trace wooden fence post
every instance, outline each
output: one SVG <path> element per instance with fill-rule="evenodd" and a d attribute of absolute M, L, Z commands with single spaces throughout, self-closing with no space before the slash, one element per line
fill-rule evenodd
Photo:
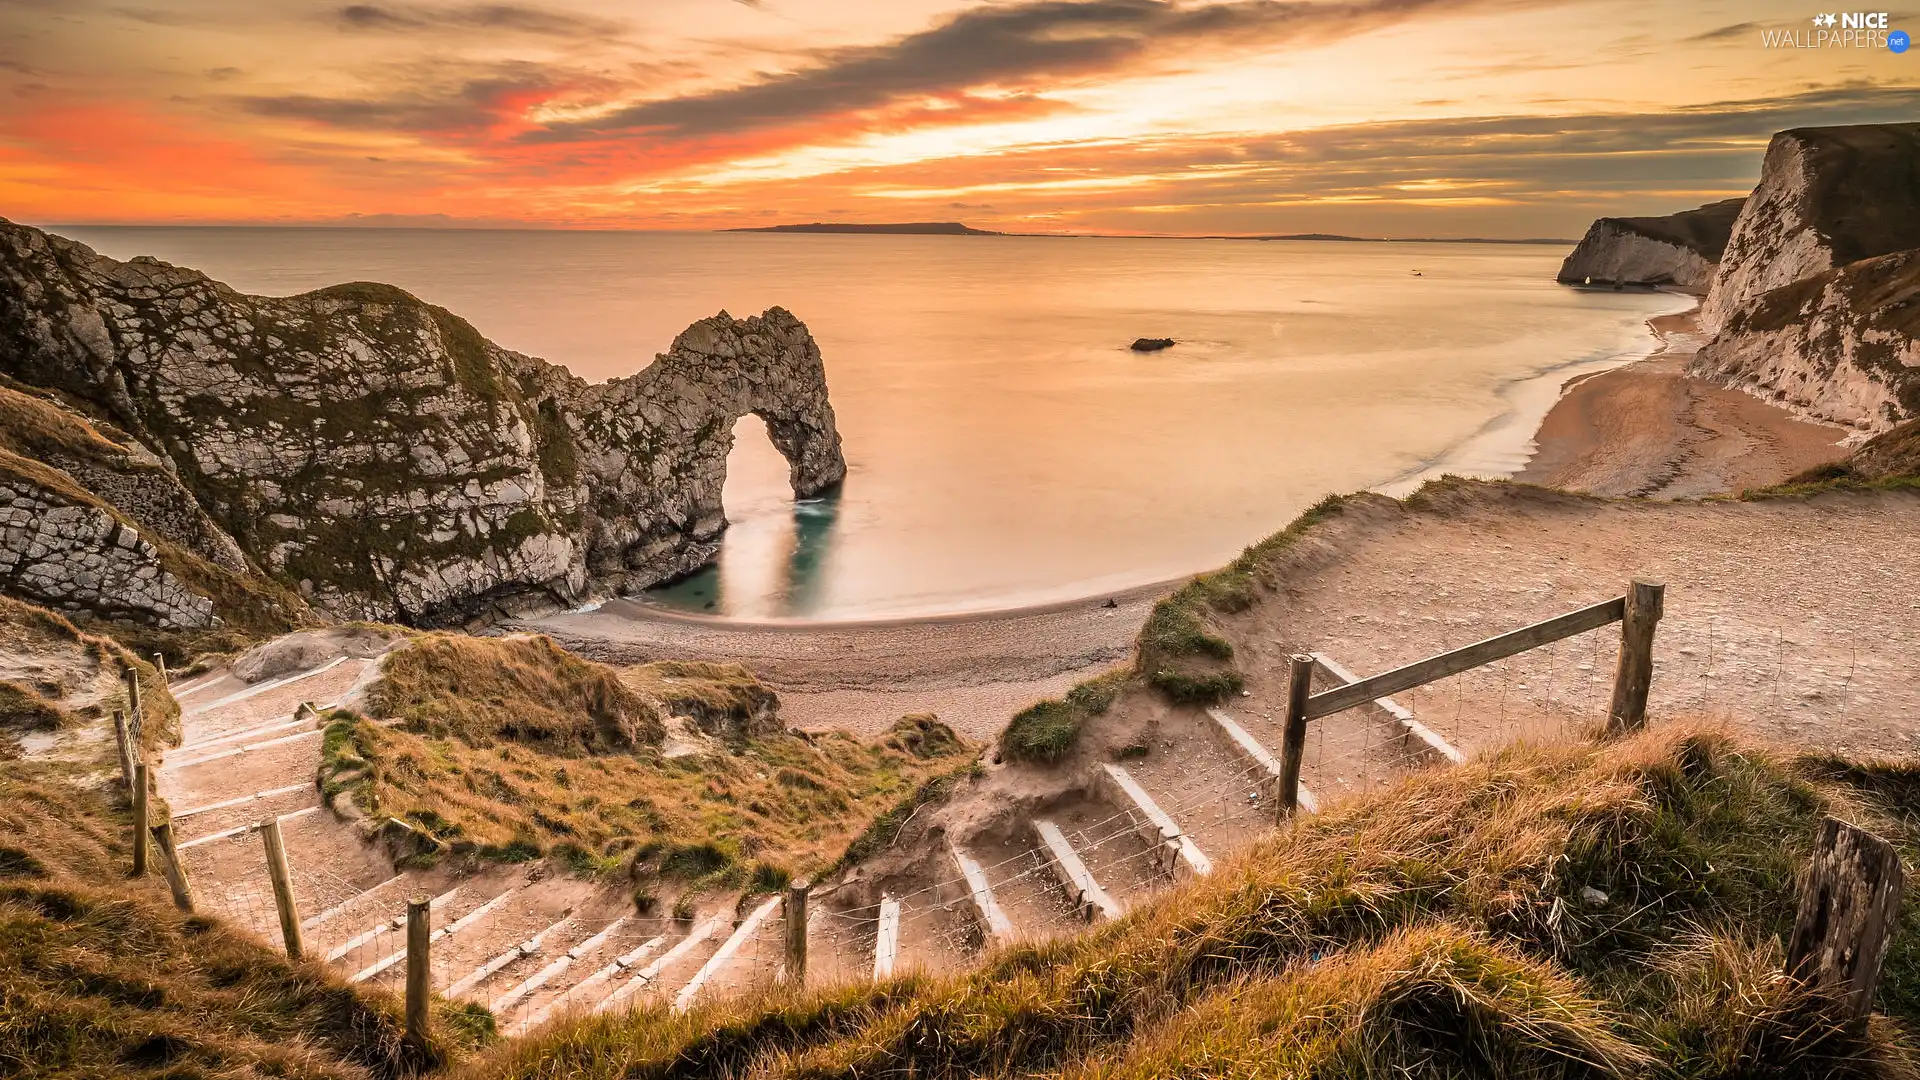
<path fill-rule="evenodd" d="M 405 986 L 405 1030 L 407 1038 L 417 1044 L 424 1044 L 428 1036 L 431 987 L 430 948 L 431 936 L 431 897 L 420 895 L 409 899 L 407 914 L 407 964 Z"/>
<path fill-rule="evenodd" d="M 113 713 L 113 721 L 123 781 L 130 800 L 134 789 L 134 764 L 136 757 L 132 748 L 132 743 L 125 712 L 116 709 Z"/>
<path fill-rule="evenodd" d="M 1300 775 L 1307 729 L 1307 702 L 1311 692 L 1311 681 L 1314 662 L 1310 656 L 1296 654 L 1290 657 L 1288 693 L 1277 796 L 1276 823 L 1293 815 L 1297 811 Z"/>
<path fill-rule="evenodd" d="M 1608 733 L 1619 733 L 1638 729 L 1645 724 L 1647 703 L 1653 669 L 1652 647 L 1656 625 L 1663 613 L 1664 583 L 1645 579 L 1634 579 L 1627 593 L 1613 695 L 1609 710 Z"/>
<path fill-rule="evenodd" d="M 1822 821 L 1814 852 L 1802 881 L 1800 902 L 1786 957 L 1786 974 L 1804 984 L 1838 991 L 1849 1005 L 1853 1019 L 1864 1019 L 1871 1011 L 1891 933 L 1895 925 L 1903 884 L 1903 871 L 1898 852 L 1888 842 L 1871 833 L 1828 816 Z"/>
<path fill-rule="evenodd" d="M 180 911 L 191 914 L 194 908 L 190 885 L 183 862 L 179 857 L 169 821 L 152 826 L 150 831 L 155 845 L 160 851 L 163 871 L 167 879 L 176 906 Z"/>
<path fill-rule="evenodd" d="M 304 953 L 301 926 L 278 817 L 265 818 L 260 827 L 263 838 L 267 865 L 287 956 L 295 961 L 301 959 Z"/>
<path fill-rule="evenodd" d="M 137 668 L 129 667 L 126 672 L 130 741 L 135 751 L 137 760 L 143 744 L 143 709 Z"/>
<path fill-rule="evenodd" d="M 158 675 L 159 685 L 166 686 L 170 684 L 170 679 L 164 653 L 157 651 L 154 655 L 154 661 Z"/>
<path fill-rule="evenodd" d="M 134 767 L 134 780 L 131 793 L 133 823 L 132 838 L 133 849 L 132 860 L 132 875 L 138 878 L 147 874 L 148 855 L 149 767 L 144 763 L 137 763 Z"/>
<path fill-rule="evenodd" d="M 794 986 L 805 986 L 808 949 L 807 932 L 809 879 L 801 878 L 789 882 L 785 902 L 785 960 L 787 981 Z"/>

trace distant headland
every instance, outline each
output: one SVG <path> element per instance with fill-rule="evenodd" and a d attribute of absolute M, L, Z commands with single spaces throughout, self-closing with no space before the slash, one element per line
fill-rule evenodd
<path fill-rule="evenodd" d="M 861 223 L 815 223 L 733 228 L 718 231 L 736 233 L 779 233 L 1002 236 L 1039 236 L 1088 239 L 1205 239 L 1212 240 L 1364 242 L 1570 245 L 1574 241 L 1556 238 L 1497 239 L 1489 238 L 1433 238 L 1365 237 L 1326 233 L 1263 235 L 1094 234 L 1078 233 L 1023 233 L 978 229 L 959 222 Z"/>
<path fill-rule="evenodd" d="M 891 234 L 898 235 L 1005 235 L 994 231 L 976 229 L 959 222 L 926 222 L 869 224 L 853 223 L 817 223 L 795 224 L 722 230 L 728 232 Z"/>

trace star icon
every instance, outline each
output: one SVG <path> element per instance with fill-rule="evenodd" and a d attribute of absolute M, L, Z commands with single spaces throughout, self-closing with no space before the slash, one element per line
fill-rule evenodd
<path fill-rule="evenodd" d="M 1837 17 L 1833 14 L 1829 13 L 1824 15 L 1825 25 L 1830 28 L 1836 25 L 1837 21 Z"/>

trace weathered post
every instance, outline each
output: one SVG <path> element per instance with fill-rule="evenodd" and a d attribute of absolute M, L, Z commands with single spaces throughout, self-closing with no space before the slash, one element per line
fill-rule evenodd
<path fill-rule="evenodd" d="M 1290 657 L 1290 674 L 1277 796 L 1276 824 L 1290 817 L 1297 811 L 1300 775 L 1307 729 L 1306 709 L 1311 690 L 1311 679 L 1314 663 L 1310 656 L 1296 654 Z"/>
<path fill-rule="evenodd" d="M 1883 838 L 1828 816 L 1821 823 L 1815 849 L 1802 880 L 1800 902 L 1787 953 L 1786 973 L 1803 984 L 1837 991 L 1849 1005 L 1852 1018 L 1863 1019 L 1870 1013 L 1903 889 L 1903 870 L 1897 850 Z"/>
<path fill-rule="evenodd" d="M 134 785 L 134 763 L 136 759 L 133 748 L 125 712 L 116 709 L 113 713 L 113 721 L 124 785 L 131 801 Z"/>
<path fill-rule="evenodd" d="M 808 896 L 810 881 L 804 877 L 790 882 L 787 888 L 785 900 L 785 964 L 787 981 L 794 986 L 804 986 L 806 977 L 807 945 Z"/>
<path fill-rule="evenodd" d="M 295 961 L 301 959 L 304 953 L 300 919 L 294 895 L 279 819 L 275 816 L 265 819 L 259 827 L 263 838 L 267 865 L 287 956 Z"/>
<path fill-rule="evenodd" d="M 190 885 L 184 865 L 178 854 L 169 821 L 152 826 L 150 831 L 155 845 L 160 851 L 163 871 L 167 879 L 176 906 L 180 911 L 191 914 L 194 908 Z"/>
<path fill-rule="evenodd" d="M 408 1039 L 418 1045 L 425 1043 L 428 1035 L 431 986 L 430 950 L 431 932 L 430 896 L 421 895 L 409 899 L 407 915 L 407 967 L 405 985 L 405 1031 Z"/>
<path fill-rule="evenodd" d="M 136 667 L 129 667 L 125 672 L 127 688 L 130 740 L 138 756 L 138 751 L 143 743 L 143 711 L 138 671 Z"/>
<path fill-rule="evenodd" d="M 133 823 L 132 832 L 132 876 L 137 877 L 146 876 L 148 862 L 149 766 L 144 763 L 135 763 L 134 768 L 134 778 L 131 793 Z"/>
<path fill-rule="evenodd" d="M 164 653 L 157 651 L 154 655 L 154 661 L 160 685 L 165 686 L 171 685 Z"/>
<path fill-rule="evenodd" d="M 1645 579 L 1634 579 L 1627 593 L 1613 694 L 1609 710 L 1608 733 L 1632 731 L 1644 726 L 1653 665 L 1652 647 L 1656 625 L 1663 613 L 1664 583 Z"/>

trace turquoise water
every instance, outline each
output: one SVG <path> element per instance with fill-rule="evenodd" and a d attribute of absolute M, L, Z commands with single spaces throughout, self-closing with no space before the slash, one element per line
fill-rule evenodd
<path fill-rule="evenodd" d="M 1524 464 L 1533 427 L 1566 377 L 1645 353 L 1647 317 L 1687 306 L 1676 296 L 1567 290 L 1552 283 L 1563 250 L 1536 246 L 978 237 L 154 228 L 58 229 L 118 258 L 145 253 L 204 270 L 246 292 L 291 293 L 351 279 L 391 282 L 464 315 L 492 339 L 599 380 L 639 370 L 687 324 L 723 308 L 739 315 L 782 304 L 807 322 L 821 345 L 851 471 L 837 499 L 796 504 L 785 489 L 785 468 L 754 418 L 741 421 L 724 496 L 731 527 L 718 566 L 650 597 L 658 602 L 735 618 L 850 619 L 993 609 L 1094 595 L 1215 567 L 1328 492 L 1405 487 L 1434 471 L 1506 476 Z M 1133 354 L 1125 346 L 1139 336 L 1170 336 L 1180 343 L 1163 353 Z"/>

